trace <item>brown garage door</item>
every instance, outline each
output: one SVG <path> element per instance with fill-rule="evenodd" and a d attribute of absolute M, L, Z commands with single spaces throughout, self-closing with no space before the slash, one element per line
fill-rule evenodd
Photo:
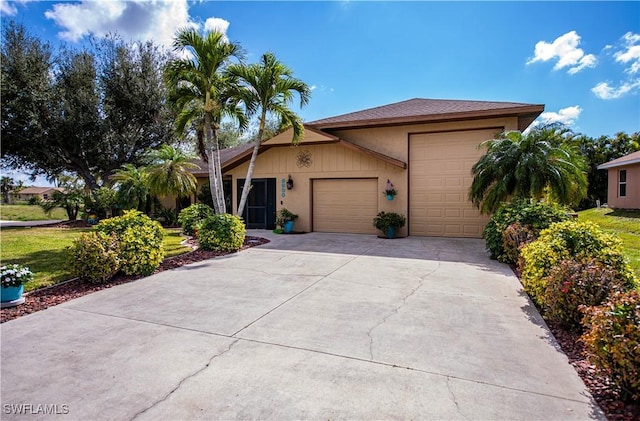
<path fill-rule="evenodd" d="M 372 220 L 377 215 L 378 193 L 378 179 L 315 179 L 313 183 L 313 231 L 323 232 L 375 234 L 376 230 L 372 225 Z"/>
<path fill-rule="evenodd" d="M 481 215 L 468 199 L 468 191 L 472 181 L 471 169 L 484 152 L 477 148 L 482 141 L 493 138 L 498 129 L 480 130 L 422 134 L 418 134 L 410 136 L 410 207 L 409 230 L 410 235 L 456 237 L 481 237 L 483 227 L 489 218 Z"/>

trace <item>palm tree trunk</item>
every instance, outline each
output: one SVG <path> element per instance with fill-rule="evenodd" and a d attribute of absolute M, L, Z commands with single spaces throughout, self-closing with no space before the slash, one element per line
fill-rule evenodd
<path fill-rule="evenodd" d="M 214 209 L 217 214 L 222 214 L 226 213 L 226 208 L 224 200 L 224 194 L 222 182 L 222 175 L 220 165 L 220 158 L 217 138 L 216 134 L 211 125 L 210 116 L 205 113 L 205 135 L 208 146 L 208 152 L 209 180 L 211 189 L 212 200 L 214 205 Z"/>
<path fill-rule="evenodd" d="M 254 147 L 251 158 L 248 168 L 247 172 L 240 202 L 238 206 L 238 216 L 242 217 L 245 206 L 250 190 L 251 182 L 256 160 L 258 155 L 264 130 L 266 117 L 266 110 L 263 108 L 257 137 L 255 141 Z"/>

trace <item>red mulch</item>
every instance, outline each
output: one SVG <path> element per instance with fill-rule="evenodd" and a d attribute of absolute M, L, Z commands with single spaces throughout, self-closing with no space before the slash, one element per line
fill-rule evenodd
<path fill-rule="evenodd" d="M 0 309 L 0 324 L 28 314 L 33 313 L 94 292 L 139 279 L 143 276 L 130 276 L 119 274 L 106 283 L 96 284 L 87 283 L 77 279 L 49 287 L 42 288 L 24 295 L 25 303 L 15 307 Z M 155 272 L 156 273 L 166 270 L 173 269 L 189 264 L 229 254 L 228 252 L 221 252 L 207 251 L 199 249 L 164 260 Z M 241 250 L 267 243 L 270 241 L 264 238 L 247 236 Z"/>

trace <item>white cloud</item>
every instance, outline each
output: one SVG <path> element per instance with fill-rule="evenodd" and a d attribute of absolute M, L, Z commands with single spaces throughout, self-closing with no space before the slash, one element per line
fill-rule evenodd
<path fill-rule="evenodd" d="M 227 31 L 230 24 L 230 22 L 222 18 L 210 17 L 205 22 L 204 27 L 206 31 L 216 31 L 221 33 L 226 34 Z"/>
<path fill-rule="evenodd" d="M 169 47 L 172 43 L 175 33 L 180 29 L 187 27 L 198 28 L 198 24 L 192 21 L 189 15 L 187 0 L 84 0 L 79 3 L 56 3 L 51 10 L 45 12 L 45 16 L 64 29 L 58 35 L 63 39 L 75 42 L 86 36 L 91 35 L 102 37 L 110 33 L 118 33 L 126 39 L 141 40 L 145 41 L 152 40 L 158 44 Z"/>
<path fill-rule="evenodd" d="M 622 51 L 617 51 L 614 55 L 616 61 L 622 63 L 631 65 L 624 71 L 630 74 L 634 74 L 640 72 L 640 35 L 629 32 L 628 31 L 622 38 L 626 49 Z"/>
<path fill-rule="evenodd" d="M 577 105 L 561 109 L 557 112 L 544 112 L 540 115 L 540 119 L 543 124 L 560 123 L 570 126 L 574 124 L 579 117 L 582 111 L 581 107 Z"/>
<path fill-rule="evenodd" d="M 4 0 L 0 0 L 0 14 L 10 16 L 15 16 L 18 12 L 17 5 L 23 5 L 30 2 L 35 0 L 14 0 L 10 1 Z"/>
<path fill-rule="evenodd" d="M 624 82 L 620 86 L 616 87 L 611 86 L 606 82 L 602 82 L 598 84 L 590 90 L 599 98 L 602 99 L 615 99 L 619 98 L 628 93 L 640 87 L 640 78 L 635 80 L 631 80 Z"/>
<path fill-rule="evenodd" d="M 317 90 L 317 86 L 316 85 L 312 85 L 310 88 L 311 91 L 315 90 L 316 88 Z"/>
<path fill-rule="evenodd" d="M 539 41 L 535 46 L 534 57 L 527 61 L 528 65 L 540 61 L 545 62 L 553 59 L 557 59 L 554 70 L 562 69 L 568 66 L 568 74 L 574 74 L 588 67 L 595 67 L 596 61 L 595 55 L 591 54 L 585 54 L 583 50 L 578 47 L 581 38 L 575 31 L 571 31 L 557 38 L 553 42 Z"/>

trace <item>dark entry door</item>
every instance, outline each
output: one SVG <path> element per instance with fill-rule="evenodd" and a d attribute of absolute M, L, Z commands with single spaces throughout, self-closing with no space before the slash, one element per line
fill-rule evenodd
<path fill-rule="evenodd" d="M 244 211 L 243 216 L 247 228 L 252 229 L 275 229 L 276 187 L 276 178 L 267 178 L 265 179 L 252 179 L 252 185 Z M 238 205 L 241 195 L 245 180 L 239 178 L 237 182 L 238 200 Z"/>

